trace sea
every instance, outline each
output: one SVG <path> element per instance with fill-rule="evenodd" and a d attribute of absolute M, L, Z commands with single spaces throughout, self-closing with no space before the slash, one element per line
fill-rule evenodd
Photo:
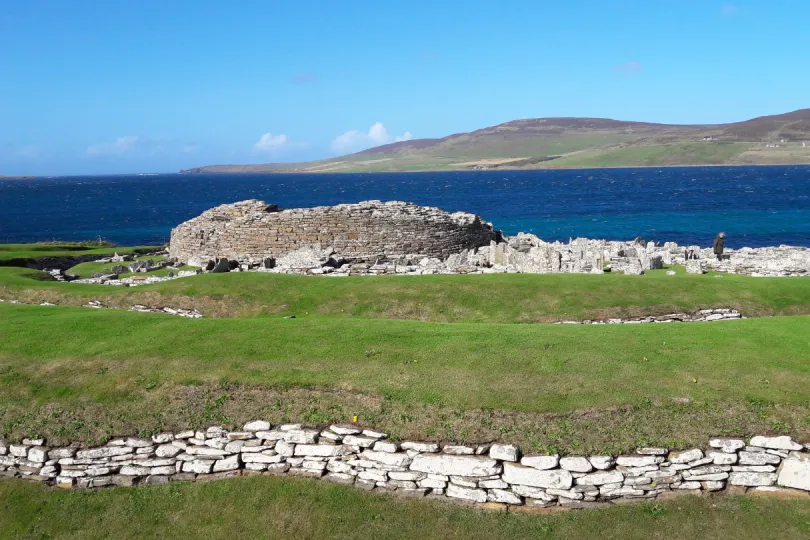
<path fill-rule="evenodd" d="M 123 246 L 167 243 L 172 228 L 212 207 L 246 199 L 258 199 L 287 208 L 353 203 L 365 200 L 402 200 L 452 211 L 475 212 L 508 235 L 526 231 L 549 241 L 581 237 L 629 240 L 640 237 L 650 241 L 708 246 L 719 231 L 727 233 L 726 247 L 781 245 L 810 246 L 810 166 L 760 166 L 756 167 L 702 167 L 566 170 L 329 174 L 169 174 L 55 177 L 0 181 L 0 244 L 58 240 L 79 241 L 101 237 Z"/>

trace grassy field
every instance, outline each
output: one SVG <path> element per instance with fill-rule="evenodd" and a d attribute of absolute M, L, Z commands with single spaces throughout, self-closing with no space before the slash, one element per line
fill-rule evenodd
<path fill-rule="evenodd" d="M 742 155 L 753 156 L 744 163 L 771 163 L 780 156 L 762 153 L 746 154 L 752 147 L 754 143 L 716 142 L 683 142 L 664 144 L 654 141 L 647 144 L 622 147 L 614 146 L 630 140 L 634 137 L 606 135 L 602 136 L 555 137 L 525 141 L 520 136 L 511 141 L 508 137 L 477 145 L 474 152 L 466 150 L 464 137 L 426 153 L 379 155 L 371 155 L 352 159 L 344 158 L 332 165 L 317 165 L 311 169 L 304 163 L 298 172 L 387 172 L 438 171 L 467 169 L 466 163 L 479 159 L 562 156 L 556 159 L 534 163 L 516 168 L 587 168 L 729 164 Z M 790 155 L 782 158 L 784 163 L 800 163 L 807 160 L 807 156 Z M 503 164 L 502 169 L 515 168 Z"/>
<path fill-rule="evenodd" d="M 79 243 L 59 242 L 57 243 L 25 244 L 0 244 L 0 265 L 19 265 L 28 259 L 35 259 L 41 257 L 74 257 L 88 255 L 96 255 L 100 258 L 116 253 L 123 254 L 135 253 L 142 250 L 154 250 L 159 246 L 142 246 L 122 247 L 98 246 L 91 243 Z"/>
<path fill-rule="evenodd" d="M 211 274 L 135 288 L 58 283 L 39 270 L 0 266 L 0 298 L 79 305 L 91 300 L 125 308 L 137 303 L 201 309 L 208 317 L 197 320 L 116 310 L 0 304 L 0 437 L 46 436 L 52 445 L 72 441 L 95 444 L 116 436 L 217 425 L 235 428 L 252 419 L 320 425 L 359 418 L 359 423 L 387 430 L 394 439 L 425 439 L 462 442 L 510 441 L 529 451 L 577 454 L 622 453 L 647 444 L 674 447 L 704 446 L 708 437 L 773 433 L 810 441 L 810 280 L 801 278 L 759 278 L 652 272 L 645 276 L 601 275 L 501 275 L 327 278 L 250 273 Z M 78 493 L 0 479 L 0 537 L 225 536 L 236 529 L 246 537 L 513 538 L 697 538 L 731 534 L 743 538 L 802 538 L 810 534 L 810 502 L 731 497 L 693 498 L 556 515 L 499 514 L 425 501 L 405 501 L 302 480 L 261 477 L 218 482 Z M 715 323 L 586 326 L 533 324 L 558 320 L 658 314 L 720 306 L 736 308 L 755 318 Z M 20 255 L 71 252 L 52 247 L 15 246 L 0 253 Z M 102 269 L 105 263 L 82 263 L 72 270 L 85 276 Z"/>
<path fill-rule="evenodd" d="M 0 539 L 25 538 L 244 538 L 393 539 L 397 538 L 454 539 L 572 539 L 577 538 L 690 540 L 698 538 L 803 539 L 810 535 L 810 501 L 784 501 L 755 497 L 704 497 L 688 496 L 665 502 L 612 507 L 582 512 L 561 512 L 544 515 L 494 512 L 426 501 L 409 500 L 361 492 L 354 488 L 304 480 L 254 476 L 207 483 L 108 489 L 92 492 L 66 492 L 0 478 Z"/>
<path fill-rule="evenodd" d="M 591 452 L 625 450 L 639 444 L 703 444 L 709 435 L 746 434 L 758 430 L 789 432 L 806 439 L 810 431 L 808 340 L 810 317 L 783 317 L 715 323 L 610 326 L 449 324 L 304 315 L 296 319 L 268 318 L 187 320 L 169 316 L 72 308 L 4 305 L 0 306 L 0 424 L 7 435 L 39 434 L 70 439 L 99 440 L 120 433 L 153 431 L 214 422 L 236 425 L 258 415 L 280 420 L 301 419 L 314 423 L 349 420 L 354 414 L 367 424 L 385 427 L 397 436 L 467 440 L 506 438 L 539 449 Z M 624 418 L 630 405 L 632 419 Z"/>
<path fill-rule="evenodd" d="M 611 167 L 653 166 L 662 166 L 688 164 L 697 165 L 712 165 L 725 163 L 749 149 L 752 145 L 747 143 L 696 142 L 694 143 L 685 143 L 590 150 L 543 163 L 542 166 L 550 168 L 588 168 Z"/>
<path fill-rule="evenodd" d="M 54 281 L 45 273 L 18 267 L 0 267 L 0 299 L 80 305 L 90 300 L 99 300 L 110 306 L 127 308 L 135 303 L 196 309 L 210 317 L 319 314 L 339 318 L 380 318 L 443 322 L 529 323 L 655 315 L 717 307 L 735 307 L 748 317 L 810 314 L 810 280 L 803 278 L 755 278 L 744 276 L 687 275 L 680 267 L 676 276 L 667 276 L 665 271 L 653 271 L 644 276 L 604 275 L 539 275 L 517 274 L 452 276 L 399 276 L 320 278 L 275 274 L 249 273 L 209 274 L 137 288 L 120 288 L 97 285 L 67 284 Z M 87 263 L 76 267 L 89 276 L 98 263 Z"/>

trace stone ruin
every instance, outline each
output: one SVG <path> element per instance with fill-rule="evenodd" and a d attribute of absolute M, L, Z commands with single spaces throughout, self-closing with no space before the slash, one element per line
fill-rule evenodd
<path fill-rule="evenodd" d="M 564 242 L 547 242 L 532 234 L 522 233 L 508 238 L 477 215 L 462 212 L 450 213 L 431 207 L 421 207 L 410 203 L 370 201 L 326 207 L 282 210 L 260 201 L 252 200 L 217 207 L 173 229 L 169 255 L 181 262 L 215 272 L 242 271 L 250 270 L 283 273 L 345 275 L 511 273 L 602 273 L 607 271 L 636 275 L 668 265 L 683 265 L 689 273 L 703 273 L 709 270 L 758 276 L 810 276 L 810 249 L 787 246 L 760 248 L 727 249 L 722 259 L 718 261 L 711 249 L 666 242 L 662 245 L 637 239 L 633 241 L 613 241 L 578 238 Z"/>
<path fill-rule="evenodd" d="M 326 207 L 283 210 L 258 200 L 250 200 L 216 207 L 174 229 L 171 234 L 170 255 L 193 266 L 205 266 L 208 261 L 225 258 L 243 264 L 272 266 L 268 259 L 279 259 L 299 249 L 311 250 L 316 246 L 328 246 L 345 261 L 357 263 L 395 260 L 417 256 L 444 259 L 460 250 L 487 245 L 498 237 L 491 224 L 485 223 L 479 216 L 464 212 L 448 213 L 436 208 L 395 201 L 391 202 L 370 201 Z"/>

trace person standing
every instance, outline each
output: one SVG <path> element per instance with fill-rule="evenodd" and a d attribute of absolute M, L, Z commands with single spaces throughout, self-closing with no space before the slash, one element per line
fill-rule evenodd
<path fill-rule="evenodd" d="M 725 234 L 724 232 L 720 232 L 715 239 L 713 245 L 713 250 L 716 257 L 719 262 L 722 258 L 724 247 L 724 242 Z"/>

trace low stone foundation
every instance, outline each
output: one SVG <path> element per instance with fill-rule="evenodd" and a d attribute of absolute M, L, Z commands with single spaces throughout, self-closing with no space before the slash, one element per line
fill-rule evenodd
<path fill-rule="evenodd" d="M 751 490 L 810 497 L 810 444 L 803 445 L 786 436 L 756 436 L 747 441 L 734 438 L 712 438 L 706 447 L 675 451 L 664 448 L 638 448 L 635 454 L 619 456 L 569 456 L 524 454 L 515 445 L 499 443 L 472 446 L 389 440 L 386 433 L 353 425 L 333 425 L 319 431 L 295 423 L 275 427 L 264 421 L 246 423 L 242 431 L 230 432 L 215 426 L 206 430 L 156 434 L 150 438 L 127 437 L 111 440 L 105 447 L 81 448 L 77 445 L 57 448 L 47 447 L 46 441 L 26 439 L 17 444 L 0 443 L 0 474 L 70 488 L 93 488 L 215 479 L 248 474 L 281 474 L 322 479 L 368 490 L 387 491 L 414 497 L 432 496 L 470 502 L 537 507 L 586 507 L 597 503 L 643 501 L 673 494 Z"/>

